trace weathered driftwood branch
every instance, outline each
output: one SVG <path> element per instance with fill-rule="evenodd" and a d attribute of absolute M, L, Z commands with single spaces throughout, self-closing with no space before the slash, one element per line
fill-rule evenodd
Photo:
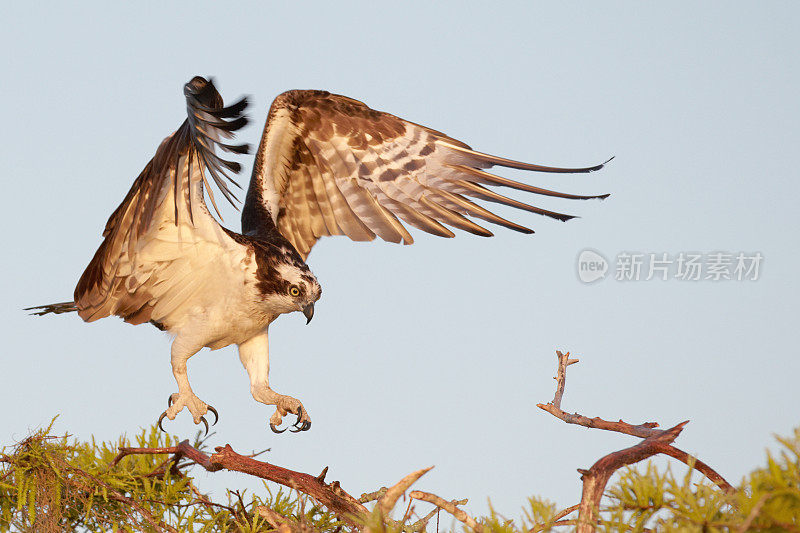
<path fill-rule="evenodd" d="M 647 422 L 637 425 L 633 425 L 620 420 L 616 422 L 608 421 L 598 417 L 590 418 L 577 413 L 567 413 L 561 409 L 561 402 L 564 392 L 566 377 L 566 367 L 579 361 L 569 358 L 570 354 L 556 351 L 558 360 L 557 383 L 556 392 L 552 402 L 545 404 L 536 404 L 540 408 L 568 423 L 586 427 L 618 432 L 646 439 L 660 435 L 664 433 L 656 422 Z M 724 478 L 707 464 L 668 443 L 657 441 L 650 445 L 658 447 L 658 452 L 674 458 L 686 464 L 700 472 L 723 490 L 730 492 L 736 490 Z"/>
<path fill-rule="evenodd" d="M 646 439 L 637 445 L 611 453 L 601 458 L 588 470 L 578 470 L 582 474 L 583 486 L 582 496 L 579 511 L 577 533 L 594 532 L 599 514 L 599 504 L 608 481 L 615 471 L 624 466 L 636 463 L 659 453 L 662 445 L 668 445 L 676 439 L 688 421 L 685 421 L 667 430 Z"/>

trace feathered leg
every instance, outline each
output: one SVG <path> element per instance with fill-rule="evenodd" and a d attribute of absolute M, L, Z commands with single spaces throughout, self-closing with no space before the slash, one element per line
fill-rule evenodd
<path fill-rule="evenodd" d="M 308 430 L 311 426 L 311 420 L 300 401 L 290 396 L 278 394 L 269 387 L 269 358 L 268 337 L 266 329 L 264 332 L 239 345 L 240 360 L 247 371 L 250 379 L 251 393 L 255 400 L 268 405 L 276 405 L 276 411 L 270 418 L 270 427 L 273 432 L 280 433 L 284 431 L 276 428 L 282 423 L 282 417 L 289 413 L 297 415 L 297 420 L 290 431 L 295 432 Z"/>
<path fill-rule="evenodd" d="M 214 425 L 218 418 L 216 410 L 198 398 L 194 393 L 189 383 L 187 369 L 187 360 L 202 348 L 184 340 L 179 336 L 173 341 L 171 349 L 171 361 L 173 372 L 179 391 L 171 395 L 168 401 L 168 408 L 159 418 L 159 428 L 164 417 L 174 420 L 178 413 L 186 406 L 191 413 L 195 424 L 203 423 L 208 431 L 208 423 L 204 416 L 209 410 L 215 415 Z"/>

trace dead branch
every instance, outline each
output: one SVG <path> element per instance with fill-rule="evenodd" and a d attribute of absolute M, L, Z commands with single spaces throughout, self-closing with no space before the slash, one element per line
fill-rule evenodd
<path fill-rule="evenodd" d="M 669 444 L 657 444 L 660 453 L 670 456 L 697 470 L 714 483 L 721 489 L 727 492 L 732 493 L 737 490 L 731 485 L 718 473 L 708 465 L 699 459 Z"/>
<path fill-rule="evenodd" d="M 633 425 L 620 420 L 616 422 L 608 421 L 598 417 L 590 418 L 577 413 L 572 414 L 561 410 L 561 400 L 565 389 L 566 373 L 566 367 L 577 362 L 577 359 L 569 359 L 569 352 L 555 351 L 558 359 L 557 384 L 556 391 L 553 401 L 547 404 L 536 404 L 540 408 L 568 423 L 582 426 L 627 434 L 645 439 L 662 435 L 665 431 L 657 429 L 660 425 L 655 422 L 647 422 L 637 425 Z M 654 442 L 650 445 L 658 448 L 657 453 L 662 453 L 678 460 L 700 472 L 724 491 L 733 493 L 735 489 L 724 478 L 707 464 L 668 443 Z"/>
<path fill-rule="evenodd" d="M 561 401 L 564 393 L 566 374 L 566 367 L 572 364 L 578 363 L 580 359 L 569 359 L 570 352 L 563 354 L 557 351 L 559 363 L 557 371 L 557 376 L 553 379 L 557 379 L 557 386 L 553 401 L 551 403 L 555 406 L 560 409 Z"/>
<path fill-rule="evenodd" d="M 352 517 L 365 515 L 367 511 L 361 503 L 342 489 L 337 481 L 326 484 L 322 475 L 316 477 L 312 475 L 294 471 L 236 453 L 229 445 L 215 448 L 216 453 L 210 456 L 193 447 L 186 439 L 176 446 L 160 448 L 141 448 L 123 447 L 108 467 L 112 467 L 127 455 L 140 454 L 173 454 L 175 463 L 184 457 L 212 472 L 218 471 L 223 469 L 242 472 L 295 489 L 313 498 L 352 525 L 356 525 Z"/>
<path fill-rule="evenodd" d="M 638 425 L 631 425 L 620 420 L 617 422 L 607 421 L 598 417 L 590 418 L 576 413 L 572 414 L 561 410 L 561 402 L 565 388 L 566 374 L 566 367 L 580 361 L 576 359 L 569 359 L 570 352 L 564 353 L 556 351 L 558 361 L 557 381 L 556 393 L 553 400 L 547 404 L 537 404 L 538 407 L 548 412 L 567 423 L 579 425 L 589 428 L 594 428 L 623 433 L 643 438 L 650 437 L 661 433 L 656 422 L 648 422 Z"/>
<path fill-rule="evenodd" d="M 423 531 L 428 523 L 432 518 L 438 514 L 441 509 L 438 506 L 433 508 L 429 513 L 412 524 L 408 527 L 412 532 L 416 532 Z M 464 505 L 468 503 L 468 499 L 456 500 L 454 499 L 449 502 L 455 506 Z"/>
<path fill-rule="evenodd" d="M 366 503 L 380 499 L 388 491 L 388 487 L 382 487 L 374 492 L 368 493 L 362 493 L 358 500 L 361 504 Z"/>
<path fill-rule="evenodd" d="M 579 509 L 580 504 L 576 504 L 565 509 L 559 512 L 551 518 L 549 522 L 534 525 L 529 531 L 529 533 L 537 533 L 547 527 L 553 527 L 557 525 L 568 525 L 561 519 Z M 569 521 L 573 523 L 577 521 Z"/>
<path fill-rule="evenodd" d="M 555 515 L 552 519 L 552 520 L 557 521 L 563 518 L 578 509 L 579 509 L 580 505 L 581 504 L 576 504 L 561 511 Z"/>
<path fill-rule="evenodd" d="M 412 491 L 409 495 L 410 498 L 425 501 L 433 504 L 437 507 L 447 512 L 476 532 L 481 533 L 484 531 L 483 526 L 475 521 L 472 517 L 462 510 L 457 508 L 455 504 L 447 501 L 440 497 L 431 493 L 420 491 Z"/>
<path fill-rule="evenodd" d="M 432 469 L 433 466 L 413 472 L 404 477 L 396 484 L 387 490 L 385 494 L 378 500 L 377 504 L 382 514 L 386 517 L 394 507 L 400 496 L 414 483 L 423 475 Z"/>
<path fill-rule="evenodd" d="M 184 440 L 177 445 L 172 447 L 152 448 L 120 447 L 118 455 L 112 461 L 109 465 L 109 469 L 117 464 L 125 457 L 129 455 L 140 454 L 171 454 L 175 455 L 175 463 L 184 457 L 212 472 L 220 470 L 222 466 L 217 466 L 211 463 L 208 455 L 193 447 L 188 440 Z"/>
<path fill-rule="evenodd" d="M 219 469 L 223 469 L 242 472 L 286 486 L 308 495 L 340 516 L 345 520 L 354 525 L 352 517 L 362 515 L 367 512 L 366 508 L 353 497 L 341 488 L 338 481 L 327 484 L 312 475 L 294 471 L 265 462 L 259 461 L 237 453 L 228 445 L 215 448 L 216 453 L 208 459 L 211 464 Z"/>
<path fill-rule="evenodd" d="M 255 512 L 266 519 L 267 523 L 278 531 L 278 533 L 289 533 L 292 531 L 291 522 L 289 519 L 277 512 L 265 506 L 259 506 L 255 508 Z"/>
<path fill-rule="evenodd" d="M 582 496 L 579 511 L 577 533 L 591 532 L 595 530 L 599 512 L 599 504 L 608 481 L 613 473 L 623 466 L 633 464 L 660 453 L 660 445 L 667 445 L 674 441 L 688 422 L 688 420 L 645 440 L 635 446 L 614 452 L 601 458 L 588 470 L 578 470 L 582 474 L 583 486 Z"/>

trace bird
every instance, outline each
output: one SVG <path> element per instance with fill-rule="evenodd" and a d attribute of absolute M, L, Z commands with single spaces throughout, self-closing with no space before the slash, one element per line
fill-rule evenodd
<path fill-rule="evenodd" d="M 305 260 L 320 237 L 343 235 L 355 241 L 381 240 L 409 245 L 414 242 L 409 226 L 439 237 L 454 238 L 454 229 L 489 238 L 493 234 L 476 220 L 530 235 L 534 230 L 503 218 L 475 201 L 493 202 L 566 222 L 574 216 L 539 208 L 497 193 L 498 187 L 571 200 L 603 199 L 610 195 L 574 195 L 541 188 L 492 174 L 487 169 L 498 167 L 553 173 L 587 173 L 601 169 L 606 163 L 580 168 L 562 168 L 525 163 L 476 151 L 466 144 L 444 133 L 371 108 L 358 100 L 321 90 L 289 90 L 278 95 L 270 106 L 241 211 L 241 233 L 223 227 L 211 180 L 225 199 L 236 207 L 239 201 L 230 186 L 241 187 L 232 176 L 241 172 L 241 164 L 228 158 L 249 153 L 251 146 L 230 141 L 247 123 L 247 96 L 226 107 L 213 79 L 195 76 L 182 87 L 188 116 L 176 131 L 163 140 L 105 226 L 102 242 L 76 285 L 73 301 L 26 308 L 35 315 L 76 312 L 86 323 L 114 315 L 133 325 L 149 323 L 173 336 L 170 351 L 172 371 L 179 391 L 168 396 L 167 409 L 157 418 L 160 429 L 165 418 L 172 420 L 185 408 L 208 433 L 207 412 L 220 419 L 216 409 L 196 396 L 188 380 L 187 361 L 205 347 L 215 350 L 235 344 L 249 378 L 251 395 L 257 401 L 275 408 L 268 425 L 275 433 L 307 431 L 311 426 L 311 418 L 300 400 L 270 388 L 268 326 L 282 314 L 301 312 L 310 323 L 323 290 Z M 291 413 L 297 420 L 282 429 L 283 418 Z M 214 210 L 212 214 L 205 200 L 206 194 Z"/>

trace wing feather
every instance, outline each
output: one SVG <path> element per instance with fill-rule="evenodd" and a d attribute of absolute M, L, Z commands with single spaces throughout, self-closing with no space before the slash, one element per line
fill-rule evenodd
<path fill-rule="evenodd" d="M 445 225 L 482 236 L 492 236 L 491 232 L 473 221 L 477 219 L 525 233 L 533 233 L 530 229 L 501 217 L 467 198 L 497 203 L 562 220 L 569 220 L 572 216 L 536 207 L 492 191 L 489 187 L 504 187 L 535 194 L 575 200 L 602 199 L 609 195 L 576 195 L 537 187 L 489 173 L 484 170 L 496 166 L 539 172 L 584 173 L 599 170 L 605 163 L 588 167 L 564 168 L 525 163 L 475 151 L 467 145 L 440 132 L 373 109 L 356 100 L 322 91 L 294 91 L 280 94 L 272 104 L 258 150 L 242 219 L 244 233 L 268 233 L 273 223 L 305 258 L 320 236 L 344 234 L 354 240 L 372 240 L 377 236 L 386 241 L 409 244 L 414 241 L 404 224 L 444 237 L 455 236 Z"/>
<path fill-rule="evenodd" d="M 310 153 L 303 151 L 304 163 L 302 167 L 305 174 L 309 178 L 314 195 L 313 199 L 308 199 L 312 203 L 316 202 L 320 212 L 325 229 L 320 232 L 319 236 L 328 235 L 340 235 L 342 232 L 336 220 L 331 202 L 328 197 L 325 186 L 325 181 L 318 168 L 314 163 Z"/>
<path fill-rule="evenodd" d="M 160 313 L 173 310 L 198 290 L 211 274 L 203 274 L 217 259 L 212 251 L 236 245 L 209 213 L 204 200 L 204 190 L 217 208 L 209 182 L 213 180 L 228 201 L 235 199 L 226 182 L 236 183 L 227 174 L 240 171 L 238 163 L 220 158 L 215 151 L 220 138 L 229 138 L 247 122 L 241 114 L 247 105 L 246 98 L 226 108 L 212 81 L 196 77 L 184 86 L 188 117 L 179 128 L 162 142 L 120 205 L 111 215 L 103 232 L 104 239 L 78 283 L 74 296 L 79 315 L 89 321 L 115 314 L 134 324 L 163 318 Z M 227 145 L 222 148 L 234 153 L 247 152 L 247 145 Z M 199 246 L 210 247 L 205 255 L 197 255 Z"/>

